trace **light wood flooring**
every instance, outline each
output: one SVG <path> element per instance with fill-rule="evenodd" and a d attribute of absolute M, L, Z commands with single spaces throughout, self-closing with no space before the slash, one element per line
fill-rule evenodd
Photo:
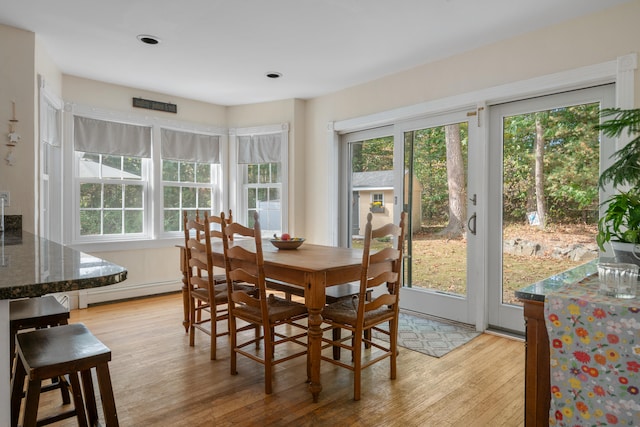
<path fill-rule="evenodd" d="M 187 335 L 182 325 L 182 301 L 179 294 L 97 306 L 71 312 L 71 322 L 84 322 L 98 338 L 111 348 L 114 357 L 110 365 L 120 425 L 125 426 L 459 426 L 524 426 L 524 342 L 485 333 L 440 359 L 399 348 L 397 380 L 389 380 L 389 360 L 378 363 L 362 372 L 362 401 L 352 401 L 353 385 L 351 372 L 326 363 L 321 366 L 322 391 L 318 403 L 314 403 L 307 389 L 305 359 L 300 358 L 278 365 L 274 377 L 274 394 L 264 395 L 263 366 L 242 357 L 238 358 L 238 375 L 230 376 L 227 338 L 218 338 L 218 361 L 209 361 L 208 336 L 196 331 L 196 346 L 189 348 Z M 41 403 L 41 411 L 54 411 L 61 403 L 59 393 L 46 393 Z M 76 425 L 74 420 L 64 420 L 59 426 Z"/>

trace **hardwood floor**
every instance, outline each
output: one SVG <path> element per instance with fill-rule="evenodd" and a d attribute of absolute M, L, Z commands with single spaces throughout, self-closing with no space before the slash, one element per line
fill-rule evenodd
<path fill-rule="evenodd" d="M 218 338 L 218 361 L 209 361 L 208 335 L 196 332 L 196 347 L 190 347 L 182 323 L 182 303 L 180 294 L 163 296 L 92 307 L 71 312 L 71 322 L 82 322 L 113 351 L 113 359 L 110 365 L 120 426 L 286 426 L 520 426 L 524 425 L 524 343 L 486 333 L 439 359 L 401 348 L 396 381 L 389 380 L 389 361 L 377 363 L 363 372 L 361 402 L 352 401 L 353 385 L 352 372 L 327 364 L 321 366 L 323 390 L 318 403 L 313 403 L 307 390 L 305 360 L 300 358 L 278 365 L 274 377 L 274 394 L 264 395 L 263 366 L 244 358 L 238 357 L 238 375 L 230 376 L 227 340 Z M 41 411 L 54 411 L 61 403 L 59 393 L 46 393 L 41 401 Z M 58 426 L 76 425 L 73 420 L 67 420 Z"/>

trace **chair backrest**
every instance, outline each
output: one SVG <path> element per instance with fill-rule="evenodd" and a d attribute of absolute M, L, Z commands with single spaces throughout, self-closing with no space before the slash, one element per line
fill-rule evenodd
<path fill-rule="evenodd" d="M 254 216 L 254 227 L 250 228 L 235 222 L 227 223 L 223 212 L 221 213 L 222 223 L 222 233 L 227 283 L 238 283 L 242 282 L 254 285 L 258 291 L 259 299 L 240 291 L 234 293 L 233 286 L 229 286 L 229 301 L 236 303 L 242 303 L 261 308 L 264 317 L 268 312 L 267 308 L 266 291 L 261 233 L 258 212 Z M 233 244 L 234 236 L 243 238 L 239 244 Z"/>
<path fill-rule="evenodd" d="M 371 228 L 372 213 L 368 214 L 365 229 L 362 267 L 358 313 L 361 319 L 365 312 L 384 306 L 390 307 L 397 311 L 401 284 L 401 273 L 406 226 L 406 212 L 401 212 L 399 225 L 390 223 L 376 229 Z M 367 290 L 378 286 L 385 283 L 388 290 L 370 301 L 366 301 Z M 390 238 L 393 246 L 388 246 L 372 253 L 372 243 L 375 239 Z"/>
<path fill-rule="evenodd" d="M 206 211 L 202 220 L 197 213 L 195 219 L 189 219 L 185 211 L 183 220 L 184 224 L 185 246 L 187 266 L 187 278 L 190 285 L 202 288 L 207 288 L 211 295 L 213 295 L 214 280 L 213 275 L 213 259 L 211 247 L 211 237 L 222 239 L 222 234 L 221 230 L 211 230 L 211 224 L 221 224 L 221 217 L 209 216 Z"/>

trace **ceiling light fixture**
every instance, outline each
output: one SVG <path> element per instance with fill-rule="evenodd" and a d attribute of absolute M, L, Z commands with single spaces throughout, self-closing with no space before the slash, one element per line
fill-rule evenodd
<path fill-rule="evenodd" d="M 281 77 L 282 77 L 282 73 L 278 72 L 271 71 L 273 72 L 268 72 L 264 75 L 267 77 L 271 79 L 277 79 Z"/>
<path fill-rule="evenodd" d="M 143 43 L 151 45 L 156 45 L 160 43 L 160 39 L 154 36 L 150 35 L 141 34 L 137 36 L 138 40 L 139 40 Z"/>

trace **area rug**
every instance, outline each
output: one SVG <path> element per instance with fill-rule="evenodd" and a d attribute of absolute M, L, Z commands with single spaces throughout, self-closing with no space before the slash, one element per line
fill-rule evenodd
<path fill-rule="evenodd" d="M 401 311 L 399 321 L 398 345 L 411 350 L 420 352 L 438 358 L 465 344 L 480 334 L 472 326 L 428 316 L 414 314 Z M 378 332 L 374 332 L 374 337 L 384 341 L 388 341 L 387 336 Z M 388 327 L 388 323 L 383 326 Z"/>

